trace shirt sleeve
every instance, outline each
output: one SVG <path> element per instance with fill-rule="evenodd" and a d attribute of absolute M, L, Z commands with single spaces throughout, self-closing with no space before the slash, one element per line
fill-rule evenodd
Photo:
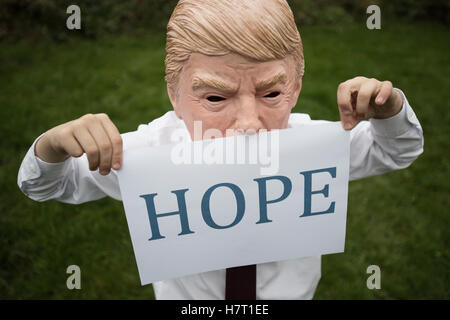
<path fill-rule="evenodd" d="M 350 180 L 355 180 L 384 173 L 390 171 L 408 167 L 423 151 L 424 141 L 422 128 L 415 114 L 402 91 L 396 88 L 401 94 L 403 101 L 403 105 L 401 111 L 396 115 L 387 119 L 371 119 L 368 121 L 361 121 L 350 133 Z"/>
<path fill-rule="evenodd" d="M 85 154 L 78 158 L 69 157 L 65 162 L 55 163 L 49 163 L 42 160 L 35 155 L 35 146 L 41 135 L 34 142 L 25 156 L 20 167 L 18 175 L 18 185 L 22 192 L 30 198 L 37 201 L 57 200 L 61 202 L 76 204 L 82 203 L 99 199 L 108 195 L 118 200 L 121 198 L 116 173 L 112 170 L 110 174 L 106 176 L 99 175 L 98 171 L 89 171 L 87 158 Z"/>
<path fill-rule="evenodd" d="M 86 153 L 78 158 L 69 157 L 66 161 L 59 163 L 47 163 L 35 155 L 35 144 L 43 135 L 41 135 L 34 142 L 26 154 L 19 169 L 17 181 L 19 187 L 25 195 L 34 200 L 39 201 L 56 200 L 62 202 L 76 204 L 92 201 L 108 196 L 118 200 L 122 200 L 116 171 L 112 170 L 107 176 L 100 175 L 98 171 L 90 171 Z M 150 123 L 140 125 L 136 131 L 121 134 L 123 142 L 123 150 L 148 146 L 155 146 L 160 144 L 172 142 L 170 133 L 175 129 L 184 128 L 184 123 L 178 119 L 172 110 L 161 117 L 154 120 Z"/>
<path fill-rule="evenodd" d="M 78 158 L 70 157 L 62 163 L 48 163 L 42 160 L 35 155 L 35 146 L 41 135 L 34 142 L 26 154 L 21 164 L 18 174 L 18 185 L 22 192 L 30 198 L 36 201 L 56 200 L 62 202 L 76 204 L 92 201 L 108 196 L 121 201 L 121 195 L 116 171 L 112 170 L 107 176 L 100 175 L 98 171 L 90 171 L 86 153 Z M 140 147 L 147 144 L 147 140 L 139 130 L 133 132 L 122 134 L 124 150 L 135 147 Z"/>

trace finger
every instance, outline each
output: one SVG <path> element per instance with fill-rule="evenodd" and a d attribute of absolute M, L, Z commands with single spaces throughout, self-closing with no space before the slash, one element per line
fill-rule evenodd
<path fill-rule="evenodd" d="M 369 112 L 369 105 L 372 98 L 374 96 L 377 94 L 380 82 L 374 79 L 363 82 L 359 89 L 357 95 L 356 109 L 355 109 L 357 117 L 360 119 L 367 119 L 370 117 Z"/>
<path fill-rule="evenodd" d="M 114 124 L 109 118 L 106 114 L 100 114 L 99 117 L 104 129 L 108 135 L 110 140 L 112 144 L 112 158 L 111 162 L 112 164 L 112 168 L 116 170 L 120 169 L 122 164 L 123 144 L 122 138 L 117 128 Z"/>
<path fill-rule="evenodd" d="M 111 142 L 101 122 L 97 119 L 90 122 L 88 129 L 95 141 L 98 147 L 99 151 L 99 171 L 101 175 L 105 175 L 109 174 L 111 167 L 112 147 Z"/>
<path fill-rule="evenodd" d="M 383 81 L 381 85 L 381 87 L 377 96 L 375 102 L 377 105 L 383 105 L 389 98 L 392 94 L 393 85 L 392 84 L 390 81 Z"/>
<path fill-rule="evenodd" d="M 61 132 L 61 141 L 63 141 L 62 149 L 68 154 L 73 157 L 78 157 L 82 156 L 84 152 L 83 149 L 74 136 L 72 131 L 68 129 L 67 130 Z"/>
<path fill-rule="evenodd" d="M 99 165 L 99 152 L 98 147 L 94 139 L 91 135 L 87 128 L 82 125 L 77 125 L 73 132 L 74 132 L 74 136 L 81 147 L 86 154 L 88 159 L 89 165 L 90 170 L 93 171 L 97 169 Z"/>
<path fill-rule="evenodd" d="M 351 102 L 351 85 L 349 81 L 345 81 L 347 82 L 342 83 L 338 86 L 337 99 L 338 107 L 342 124 L 345 130 L 349 130 L 353 128 L 356 124 L 358 120 L 354 117 L 353 108 Z"/>

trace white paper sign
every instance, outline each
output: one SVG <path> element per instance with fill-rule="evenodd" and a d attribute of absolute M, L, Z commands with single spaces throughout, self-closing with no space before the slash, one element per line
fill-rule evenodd
<path fill-rule="evenodd" d="M 254 147 L 260 135 L 242 136 L 192 142 L 187 145 L 197 152 L 203 150 L 203 155 L 196 158 L 205 160 L 189 164 L 182 163 L 174 157 L 181 149 L 173 144 L 156 147 L 132 149 L 124 152 L 123 168 L 118 173 L 121 192 L 142 285 L 171 278 L 231 267 L 340 252 L 344 251 L 349 170 L 349 132 L 343 130 L 340 122 L 329 122 L 269 132 L 269 138 L 276 137 L 271 145 L 271 170 L 261 170 L 263 161 L 233 164 L 225 159 L 222 164 L 209 160 L 207 155 L 214 147 L 226 145 L 243 146 L 248 157 L 258 151 Z M 266 169 L 270 166 L 266 160 Z"/>

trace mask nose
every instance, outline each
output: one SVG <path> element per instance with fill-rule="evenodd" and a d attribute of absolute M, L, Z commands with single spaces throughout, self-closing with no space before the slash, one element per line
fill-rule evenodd
<path fill-rule="evenodd" d="M 259 130 L 263 129 L 263 125 L 259 117 L 258 110 L 255 99 L 244 99 L 237 108 L 237 112 L 236 121 L 234 128 L 235 131 L 237 131 L 237 134 L 250 134 L 259 132 Z"/>

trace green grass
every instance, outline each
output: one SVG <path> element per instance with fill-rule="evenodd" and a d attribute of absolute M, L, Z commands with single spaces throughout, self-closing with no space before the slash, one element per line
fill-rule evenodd
<path fill-rule="evenodd" d="M 39 134 L 56 125 L 76 118 L 86 113 L 107 112 L 122 132 L 135 130 L 140 123 L 146 123 L 171 109 L 166 93 L 164 79 L 164 35 L 107 37 L 94 41 L 78 39 L 59 44 L 36 41 L 23 41 L 13 44 L 0 43 L 0 86 L 1 156 L 0 183 L 2 192 L 0 206 L 0 298 L 61 299 L 153 299 L 152 286 L 141 287 L 122 204 L 111 198 L 76 206 L 54 202 L 38 203 L 25 197 L 18 188 L 16 182 L 19 165 L 31 143 Z M 323 256 L 322 277 L 315 299 L 412 299 L 449 298 L 449 179 L 450 117 L 448 110 L 449 91 L 448 29 L 437 25 L 425 24 L 412 26 L 384 24 L 382 31 L 369 31 L 362 25 L 331 27 L 306 27 L 301 29 L 306 59 L 306 69 L 301 96 L 294 112 L 307 112 L 315 119 L 338 120 L 336 89 L 339 83 L 357 75 L 389 80 L 404 91 L 422 124 L 425 134 L 425 153 L 408 169 L 350 183 L 346 245 L 345 253 Z M 72 264 L 80 265 L 82 274 L 82 290 L 69 291 L 66 287 L 66 267 Z M 366 268 L 371 264 L 379 265 L 382 273 L 381 290 L 368 290 L 366 286 Z"/>

